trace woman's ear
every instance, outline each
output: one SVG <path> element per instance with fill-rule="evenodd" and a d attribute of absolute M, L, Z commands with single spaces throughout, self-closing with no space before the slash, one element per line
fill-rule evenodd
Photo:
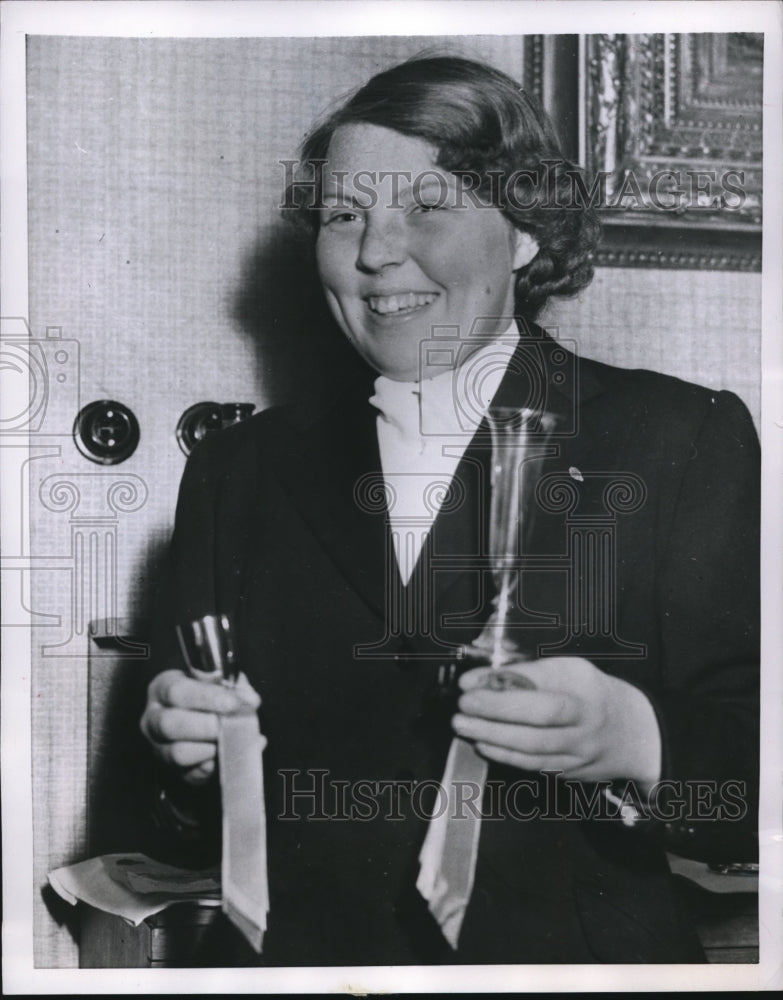
<path fill-rule="evenodd" d="M 523 230 L 515 229 L 514 240 L 513 270 L 516 271 L 526 266 L 532 261 L 539 251 L 539 246 L 538 242 L 533 235 L 528 232 Z"/>

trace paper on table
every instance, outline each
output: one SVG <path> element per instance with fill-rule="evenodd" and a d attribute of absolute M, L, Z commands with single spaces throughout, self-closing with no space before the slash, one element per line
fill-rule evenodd
<path fill-rule="evenodd" d="M 82 901 L 102 911 L 119 916 L 137 927 L 148 917 L 160 912 L 175 903 L 187 901 L 213 906 L 220 905 L 221 893 L 220 881 L 211 870 L 195 872 L 160 863 L 140 853 L 104 855 L 54 870 L 47 875 L 49 882 L 58 895 L 72 905 Z"/>

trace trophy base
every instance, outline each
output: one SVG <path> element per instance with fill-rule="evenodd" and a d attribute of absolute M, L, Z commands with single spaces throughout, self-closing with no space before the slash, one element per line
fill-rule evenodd
<path fill-rule="evenodd" d="M 486 677 L 481 687 L 495 691 L 503 691 L 515 689 L 536 690 L 536 685 L 526 677 L 511 671 L 500 668 L 491 671 Z"/>
<path fill-rule="evenodd" d="M 472 644 L 463 647 L 464 657 L 476 666 L 488 666 L 492 668 L 483 680 L 481 687 L 492 690 L 499 691 L 514 689 L 535 689 L 535 684 L 527 678 L 508 668 L 513 664 L 516 665 L 523 662 L 532 660 L 535 658 L 506 639 L 498 644 L 483 639 L 481 635 Z"/>

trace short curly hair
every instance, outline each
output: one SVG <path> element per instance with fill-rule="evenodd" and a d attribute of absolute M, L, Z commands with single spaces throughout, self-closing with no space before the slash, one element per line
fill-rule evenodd
<path fill-rule="evenodd" d="M 326 160 L 331 139 L 338 126 L 361 123 L 381 126 L 430 143 L 438 150 L 437 165 L 459 176 L 472 173 L 478 179 L 475 191 L 498 209 L 518 228 L 533 234 L 540 248 L 534 259 L 517 273 L 515 297 L 518 316 L 534 320 L 550 296 L 572 296 L 592 281 L 594 252 L 602 232 L 595 211 L 577 195 L 585 189 L 580 169 L 564 158 L 554 127 L 538 101 L 522 89 L 511 77 L 486 64 L 456 56 L 436 56 L 405 61 L 375 76 L 307 135 L 300 150 L 299 177 L 306 169 L 314 179 L 307 185 L 296 179 L 287 188 L 285 205 L 315 238 L 319 227 L 319 213 L 312 210 L 320 201 L 318 164 Z"/>

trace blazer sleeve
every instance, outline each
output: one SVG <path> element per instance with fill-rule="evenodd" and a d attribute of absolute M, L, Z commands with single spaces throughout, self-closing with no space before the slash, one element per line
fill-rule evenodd
<path fill-rule="evenodd" d="M 253 510 L 253 501 L 257 487 L 257 436 L 268 419 L 267 412 L 207 437 L 196 446 L 187 461 L 179 489 L 174 528 L 155 599 L 153 637 L 153 665 L 156 672 L 171 666 L 183 666 L 175 635 L 175 626 L 208 614 L 235 611 L 240 594 L 241 572 Z"/>
<path fill-rule="evenodd" d="M 666 846 L 677 853 L 710 861 L 749 861 L 757 856 L 756 834 L 759 772 L 759 637 L 760 451 L 755 429 L 745 405 L 730 392 L 708 394 L 707 414 L 689 448 L 669 519 L 660 539 L 657 595 L 662 655 L 660 689 L 651 697 L 661 729 L 663 752 L 663 779 L 656 804 L 658 814 L 664 819 Z"/>
<path fill-rule="evenodd" d="M 229 537 L 246 523 L 232 505 L 245 500 L 248 463 L 243 449 L 247 436 L 224 431 L 201 441 L 188 458 L 179 489 L 174 528 L 154 596 L 150 633 L 152 653 L 148 681 L 165 669 L 185 669 L 176 637 L 176 625 L 209 613 L 232 610 L 227 604 L 231 588 L 225 584 L 237 576 L 231 563 L 242 548 Z M 203 786 L 188 786 L 173 769 L 155 761 L 152 766 L 148 808 L 151 822 L 149 851 L 159 858 L 195 867 L 213 863 L 220 857 L 220 796 L 216 775 Z"/>

